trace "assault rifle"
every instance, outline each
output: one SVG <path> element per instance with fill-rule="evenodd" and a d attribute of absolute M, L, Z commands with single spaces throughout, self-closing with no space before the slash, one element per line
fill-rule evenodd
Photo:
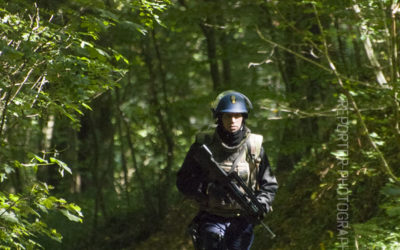
<path fill-rule="evenodd" d="M 230 171 L 229 173 L 222 169 L 219 165 L 214 159 L 212 153 L 207 146 L 203 144 L 195 157 L 198 162 L 203 166 L 206 166 L 208 170 L 212 172 L 212 174 L 217 182 L 226 190 L 230 197 L 238 203 L 249 217 L 255 220 L 256 223 L 260 223 L 271 235 L 271 239 L 276 236 L 266 224 L 264 224 L 262 220 L 264 215 L 268 212 L 266 208 L 258 201 L 252 190 L 251 190 L 237 173 L 236 171 Z M 243 193 L 241 189 L 244 191 Z"/>

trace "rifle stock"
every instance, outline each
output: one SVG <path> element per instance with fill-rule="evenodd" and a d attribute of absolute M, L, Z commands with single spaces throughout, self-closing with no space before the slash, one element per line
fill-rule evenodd
<path fill-rule="evenodd" d="M 230 197 L 238 203 L 249 217 L 250 217 L 260 224 L 271 234 L 271 238 L 275 238 L 275 235 L 267 225 L 262 222 L 264 214 L 268 212 L 266 208 L 259 202 L 251 189 L 241 178 L 235 170 L 230 173 L 228 173 L 223 169 L 218 164 L 213 157 L 213 155 L 209 148 L 204 144 L 200 148 L 200 149 L 197 155 L 195 155 L 196 160 L 203 166 L 207 166 L 207 169 L 212 172 L 215 177 L 214 181 L 218 181 L 225 189 L 229 193 Z"/>

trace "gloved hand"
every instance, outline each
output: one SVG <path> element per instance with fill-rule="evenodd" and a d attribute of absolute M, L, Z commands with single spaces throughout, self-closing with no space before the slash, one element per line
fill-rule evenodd
<path fill-rule="evenodd" d="M 267 213 L 269 212 L 271 208 L 270 208 L 269 204 L 265 201 L 265 197 L 259 196 L 255 197 L 263 208 L 263 211 L 257 211 L 260 213 L 254 214 L 250 214 L 248 218 L 249 223 L 256 225 L 260 224 L 260 221 L 262 221 Z"/>
<path fill-rule="evenodd" d="M 209 196 L 213 196 L 218 199 L 223 199 L 225 198 L 227 194 L 225 190 L 219 185 L 217 183 L 211 182 L 210 182 L 207 187 L 207 191 L 206 192 Z"/>
<path fill-rule="evenodd" d="M 203 183 L 199 183 L 197 186 L 193 195 L 192 198 L 199 203 L 202 204 L 206 205 L 208 201 L 208 197 L 205 192 L 206 191 L 206 187 Z"/>
<path fill-rule="evenodd" d="M 262 206 L 264 207 L 265 211 L 265 213 L 270 213 L 268 212 L 272 211 L 272 209 L 266 200 L 265 197 L 261 196 L 257 196 L 257 199 Z"/>
<path fill-rule="evenodd" d="M 220 185 L 216 182 L 210 182 L 207 187 L 207 192 L 206 192 L 209 198 L 209 202 L 210 206 L 214 207 L 219 206 L 223 206 L 227 204 L 231 204 L 233 203 L 233 199 L 229 196 L 228 192 L 224 189 L 224 187 Z"/>

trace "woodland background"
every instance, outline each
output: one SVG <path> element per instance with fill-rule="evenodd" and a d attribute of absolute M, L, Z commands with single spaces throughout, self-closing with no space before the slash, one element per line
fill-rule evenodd
<path fill-rule="evenodd" d="M 223 90 L 234 89 L 247 95 L 254 105 L 247 124 L 253 131 L 264 135 L 265 147 L 280 185 L 273 211 L 265 220 L 278 236 L 270 240 L 267 232 L 258 226 L 253 249 L 365 249 L 400 249 L 400 242 L 399 95 L 399 4 L 397 0 L 289 0 L 285 1 L 269 0 L 171 0 L 55 0 L 0 0 L 0 246 L 8 249 L 192 249 L 186 226 L 197 210 L 193 204 L 176 191 L 175 175 L 196 133 L 214 122 L 210 110 L 210 103 Z"/>

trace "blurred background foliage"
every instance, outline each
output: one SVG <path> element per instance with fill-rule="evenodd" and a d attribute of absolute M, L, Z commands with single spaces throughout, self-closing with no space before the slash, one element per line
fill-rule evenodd
<path fill-rule="evenodd" d="M 392 0 L 317 1 L 299 0 L 278 1 L 272 0 L 199 1 L 177 0 L 140 1 L 136 0 L 0 1 L 0 102 L 0 247 L 13 249 L 193 249 L 185 228 L 196 212 L 196 206 L 176 191 L 175 176 L 196 132 L 214 124 L 209 105 L 222 90 L 234 89 L 247 95 L 255 105 L 247 123 L 251 129 L 265 137 L 265 147 L 280 185 L 273 211 L 265 220 L 278 236 L 270 240 L 266 231 L 257 227 L 253 249 L 357 249 L 399 249 L 400 193 L 398 163 L 400 159 L 398 29 L 399 2 Z"/>

